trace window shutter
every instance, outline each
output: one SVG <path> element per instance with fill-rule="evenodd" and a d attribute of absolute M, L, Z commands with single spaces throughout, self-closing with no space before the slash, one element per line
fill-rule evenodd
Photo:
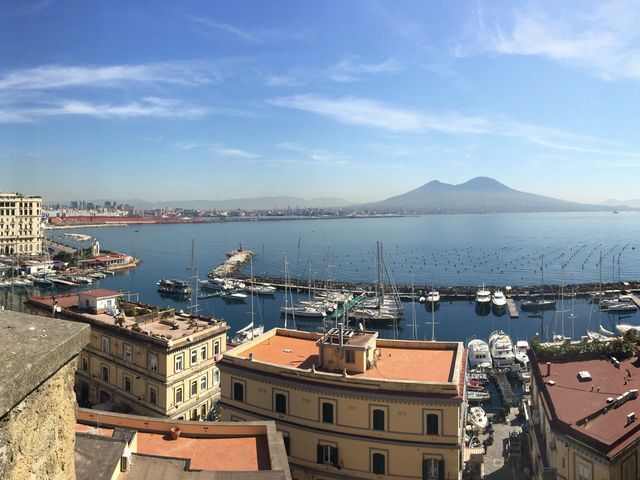
<path fill-rule="evenodd" d="M 444 480 L 445 476 L 444 460 L 438 460 L 438 476 L 439 480 Z"/>
<path fill-rule="evenodd" d="M 334 447 L 330 447 L 330 460 L 333 465 L 333 466 L 337 467 L 338 465 L 338 448 Z"/>
<path fill-rule="evenodd" d="M 322 465 L 324 456 L 323 453 L 323 446 L 321 445 L 317 445 L 317 463 Z"/>
<path fill-rule="evenodd" d="M 428 478 L 428 459 L 424 458 L 422 461 L 422 476 L 423 480 L 429 479 Z"/>

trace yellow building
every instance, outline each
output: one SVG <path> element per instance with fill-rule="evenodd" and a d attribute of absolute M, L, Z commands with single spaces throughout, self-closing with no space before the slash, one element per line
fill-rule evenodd
<path fill-rule="evenodd" d="M 529 424 L 529 444 L 533 469 L 533 478 L 537 480 L 638 480 L 640 476 L 640 457 L 640 400 L 637 392 L 640 387 L 640 370 L 637 358 L 619 361 L 592 355 L 583 355 L 547 361 L 537 359 L 534 353 L 531 357 L 533 375 L 531 400 L 526 404 Z"/>
<path fill-rule="evenodd" d="M 27 196 L 17 193 L 0 193 L 0 255 L 15 255 L 19 256 L 36 255 L 42 253 L 42 223 L 41 219 L 42 201 L 41 197 L 35 196 Z"/>
<path fill-rule="evenodd" d="M 97 289 L 66 295 L 30 298 L 25 304 L 28 313 L 55 317 L 91 324 L 90 344 L 79 354 L 76 378 L 76 394 L 82 406 L 100 404 L 103 409 L 115 407 L 126 412 L 184 420 L 201 420 L 209 418 L 220 394 L 220 375 L 215 363 L 226 348 L 227 323 L 210 318 L 177 313 L 171 308 L 160 309 L 156 307 L 125 302 L 119 292 Z"/>
<path fill-rule="evenodd" d="M 377 332 L 332 330 L 325 335 L 278 328 L 227 352 L 219 364 L 222 374 L 222 419 L 231 421 L 274 420 L 285 438 L 293 479 L 357 478 L 362 479 L 458 479 L 462 468 L 465 352 L 461 343 L 381 340 Z"/>

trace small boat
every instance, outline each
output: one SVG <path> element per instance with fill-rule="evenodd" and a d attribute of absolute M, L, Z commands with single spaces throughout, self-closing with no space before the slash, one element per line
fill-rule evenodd
<path fill-rule="evenodd" d="M 467 347 L 468 349 L 468 362 L 471 369 L 480 368 L 490 368 L 492 364 L 492 360 L 488 344 L 482 340 L 478 339 L 474 339 L 469 342 Z"/>
<path fill-rule="evenodd" d="M 640 334 L 640 326 L 636 326 L 627 324 L 620 324 L 615 327 L 617 332 L 621 335 L 624 336 L 627 332 L 631 330 L 635 330 L 637 332 L 636 333 Z"/>
<path fill-rule="evenodd" d="M 495 290 L 493 294 L 491 299 L 493 308 L 496 310 L 502 311 L 502 310 L 506 309 L 507 300 L 503 292 L 499 290 Z"/>
<path fill-rule="evenodd" d="M 515 360 L 524 366 L 527 366 L 529 363 L 529 358 L 527 352 L 529 349 L 529 345 L 527 341 L 517 341 L 515 346 L 513 348 L 514 356 Z"/>
<path fill-rule="evenodd" d="M 263 334 L 264 330 L 264 326 L 262 325 L 255 327 L 253 321 L 246 326 L 236 332 L 235 336 L 232 338 L 232 342 L 234 345 L 238 345 L 254 339 L 254 338 L 259 336 Z"/>
<path fill-rule="evenodd" d="M 94 272 L 90 274 L 90 276 L 96 279 L 101 279 L 106 278 L 106 274 L 101 272 Z"/>
<path fill-rule="evenodd" d="M 424 301 L 428 303 L 437 303 L 439 302 L 441 297 L 439 292 L 435 290 L 433 290 L 428 292 L 426 296 Z"/>
<path fill-rule="evenodd" d="M 484 283 L 481 288 L 476 291 L 475 301 L 478 306 L 487 306 L 490 304 L 491 300 L 491 292 L 485 288 Z"/>
<path fill-rule="evenodd" d="M 269 295 L 271 296 L 275 294 L 277 289 L 269 284 L 259 285 L 255 284 L 255 285 L 249 287 L 245 289 L 247 292 L 252 293 L 256 295 L 262 295 L 264 296 Z"/>
<path fill-rule="evenodd" d="M 521 300 L 521 308 L 526 311 L 539 311 L 544 310 L 555 309 L 556 305 L 556 300 L 545 299 L 542 295 L 532 295 L 527 299 Z"/>
<path fill-rule="evenodd" d="M 480 381 L 486 384 L 487 383 L 489 382 L 489 375 L 485 372 L 473 371 L 475 370 L 470 370 L 467 374 L 467 379 L 471 379 Z"/>
<path fill-rule="evenodd" d="M 33 282 L 34 286 L 42 288 L 50 288 L 53 286 L 53 282 L 50 280 L 46 278 L 42 277 L 43 278 L 34 278 Z"/>
<path fill-rule="evenodd" d="M 92 279 L 88 277 L 82 276 L 76 276 L 75 275 L 74 280 L 76 283 L 85 284 L 92 284 Z"/>
<path fill-rule="evenodd" d="M 603 300 L 600 304 L 600 310 L 604 312 L 615 313 L 626 313 L 638 311 L 638 307 L 634 303 L 626 302 L 627 301 L 622 302 L 618 301 L 603 303 Z"/>
<path fill-rule="evenodd" d="M 495 368 L 509 367 L 513 364 L 515 357 L 511 340 L 508 335 L 501 331 L 498 330 L 491 333 L 488 343 L 491 355 L 493 359 L 493 364 Z"/>
<path fill-rule="evenodd" d="M 220 297 L 221 298 L 228 301 L 240 302 L 244 302 L 248 296 L 249 295 L 236 291 L 232 290 L 228 290 L 221 294 Z"/>
<path fill-rule="evenodd" d="M 469 421 L 472 425 L 475 430 L 482 433 L 488 426 L 488 420 L 487 416 L 485 412 L 481 407 L 476 406 L 470 408 L 468 417 L 467 417 Z"/>
<path fill-rule="evenodd" d="M 309 318 L 324 318 L 327 314 L 326 310 L 325 310 L 320 307 L 308 305 L 299 305 L 301 304 L 291 307 L 281 307 L 280 310 L 281 314 L 289 316 L 293 316 Z"/>
<path fill-rule="evenodd" d="M 486 388 L 486 383 L 479 380 L 472 379 L 468 379 L 467 382 L 467 387 L 469 390 L 484 391 Z"/>
<path fill-rule="evenodd" d="M 180 296 L 187 296 L 191 294 L 192 290 L 188 282 L 183 280 L 169 279 L 162 279 L 157 282 L 157 289 L 159 293 L 167 295 Z"/>
<path fill-rule="evenodd" d="M 602 325 L 599 325 L 599 329 L 598 333 L 607 337 L 614 337 L 615 335 L 614 333 L 610 331 L 605 329 Z"/>
<path fill-rule="evenodd" d="M 485 391 L 476 391 L 471 390 L 467 391 L 467 400 L 470 402 L 483 402 L 490 401 L 491 397 L 489 393 Z"/>

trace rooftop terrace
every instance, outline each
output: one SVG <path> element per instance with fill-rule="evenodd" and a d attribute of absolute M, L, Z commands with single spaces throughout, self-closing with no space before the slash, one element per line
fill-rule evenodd
<path fill-rule="evenodd" d="M 629 421 L 627 416 L 633 412 L 640 417 L 640 397 L 629 394 L 622 403 L 615 400 L 625 393 L 640 388 L 640 362 L 636 358 L 620 361 L 618 368 L 610 359 L 583 359 L 568 361 L 551 360 L 549 367 L 550 372 L 548 376 L 546 362 L 535 363 L 535 373 L 542 391 L 546 405 L 559 428 L 566 433 L 590 445 L 606 455 L 613 456 L 631 442 L 640 438 L 640 420 Z M 581 379 L 578 372 L 588 372 L 587 378 Z"/>
<path fill-rule="evenodd" d="M 206 337 L 223 332 L 228 329 L 226 322 L 212 318 L 191 315 L 187 313 L 180 313 L 171 308 L 160 309 L 154 306 L 122 301 L 118 315 L 107 313 L 94 313 L 79 307 L 79 293 L 74 293 L 51 296 L 38 296 L 29 298 L 27 304 L 53 311 L 54 303 L 62 310 L 55 315 L 81 321 L 85 320 L 90 323 L 116 329 L 120 328 L 147 340 L 163 344 L 170 348 L 188 341 L 196 340 L 201 337 Z M 119 292 L 100 289 L 80 292 L 84 295 L 88 294 L 94 298 L 112 298 L 123 294 Z"/>
<path fill-rule="evenodd" d="M 349 373 L 348 378 L 354 379 L 408 382 L 419 384 L 448 384 L 457 388 L 463 366 L 462 362 L 463 350 L 462 345 L 454 342 L 395 341 L 377 339 L 373 345 L 376 350 L 376 359 L 364 373 Z M 281 329 L 274 329 L 254 340 L 225 353 L 225 359 L 238 358 L 275 366 L 321 373 L 343 373 L 321 369 L 320 365 L 318 341 L 322 338 L 319 334 Z M 361 337 L 355 336 L 347 340 L 344 345 L 358 346 L 369 341 L 365 334 Z"/>

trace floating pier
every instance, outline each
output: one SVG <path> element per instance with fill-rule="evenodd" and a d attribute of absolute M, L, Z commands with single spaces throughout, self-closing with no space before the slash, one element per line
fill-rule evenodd
<path fill-rule="evenodd" d="M 510 298 L 507 298 L 506 303 L 510 319 L 511 318 L 519 318 L 519 312 L 516 305 L 515 304 L 514 300 Z"/>
<path fill-rule="evenodd" d="M 629 294 L 629 296 L 634 304 L 639 308 L 640 308 L 640 298 L 638 298 L 638 296 L 632 293 L 633 294 Z"/>
<path fill-rule="evenodd" d="M 517 400 L 515 395 L 512 390 L 509 382 L 505 373 L 503 372 L 495 372 L 495 378 L 504 406 L 517 406 Z"/>
<path fill-rule="evenodd" d="M 233 251 L 227 253 L 228 258 L 221 264 L 210 272 L 208 276 L 211 278 L 226 278 L 240 273 L 246 264 L 254 254 L 253 252 L 246 250 L 241 249 Z"/>

